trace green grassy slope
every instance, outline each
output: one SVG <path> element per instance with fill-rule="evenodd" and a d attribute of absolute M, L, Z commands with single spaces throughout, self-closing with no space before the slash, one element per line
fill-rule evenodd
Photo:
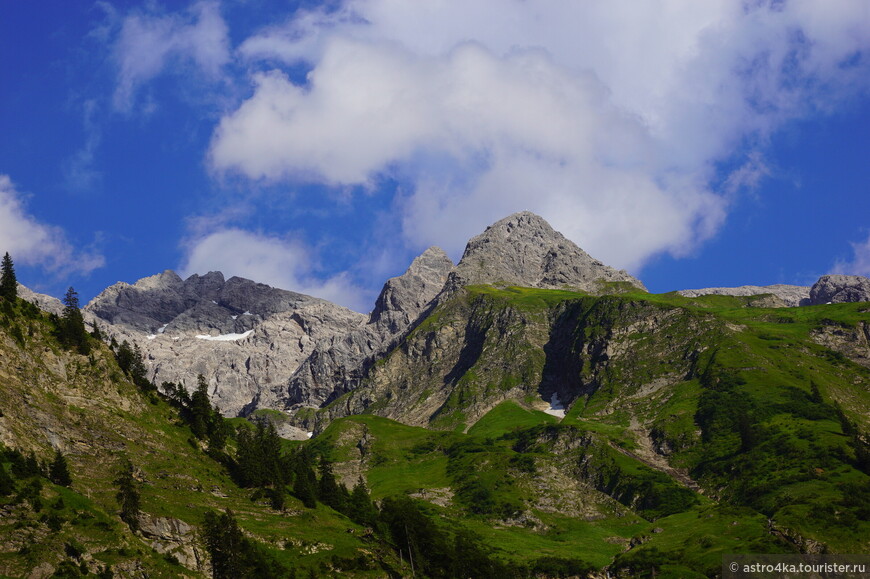
<path fill-rule="evenodd" d="M 377 473 L 396 469 L 383 493 L 404 489 L 443 505 L 445 516 L 458 517 L 522 560 L 541 552 L 566 554 L 551 537 L 574 537 L 596 565 L 616 557 L 612 565 L 638 572 L 655 565 L 677 577 L 691 569 L 714 574 L 722 553 L 789 551 L 870 552 L 868 431 L 870 427 L 870 348 L 867 344 L 870 304 L 854 304 L 768 309 L 763 298 L 714 296 L 695 298 L 637 293 L 595 297 L 570 292 L 515 288 L 471 287 L 438 309 L 372 370 L 364 387 L 320 413 L 324 420 L 364 398 L 373 402 L 361 411 L 444 431 L 425 444 L 355 467 L 358 472 L 370 471 L 376 492 L 382 480 Z M 641 525 L 622 534 L 613 531 L 593 548 L 587 539 L 616 519 L 584 512 L 559 521 L 559 513 L 541 511 L 542 496 L 580 484 L 586 504 L 616 503 Z M 541 412 L 554 391 L 569 409 L 554 431 L 555 418 Z M 549 473 L 546 482 L 535 485 L 520 466 Z M 343 419 L 324 430 L 324 444 Z M 634 539 L 628 552 L 619 537 Z M 345 420 L 362 421 L 383 419 L 358 416 Z M 547 444 L 528 441 L 543 435 Z M 428 415 L 416 410 L 429 404 Z"/>
<path fill-rule="evenodd" d="M 301 573 L 384 576 L 383 566 L 393 563 L 393 555 L 381 542 L 366 536 L 362 527 L 323 505 L 308 509 L 290 495 L 285 511 L 273 511 L 265 500 L 251 501 L 252 490 L 239 488 L 222 465 L 205 453 L 205 444 L 195 439 L 176 411 L 156 395 L 141 392 L 118 367 L 109 349 L 93 340 L 89 357 L 64 350 L 56 343 L 48 318 L 20 301 L 12 308 L 5 306 L 0 317 L 0 449 L 33 452 L 39 461 L 50 461 L 56 448 L 62 450 L 69 463 L 73 481 L 70 489 L 52 484 L 43 477 L 15 478 L 15 491 L 0 500 L 0 576 L 50 575 L 53 570 L 75 568 L 95 573 L 108 566 L 120 577 L 144 573 L 153 577 L 205 576 L 208 570 L 206 550 L 198 531 L 206 511 L 232 511 L 244 532 L 284 565 Z M 189 533 L 174 537 L 158 537 L 133 532 L 120 520 L 114 478 L 124 459 L 132 461 L 141 490 L 141 512 L 147 515 L 189 524 Z M 37 502 L 22 496 L 22 490 L 41 483 Z M 9 472 L 11 465 L 0 460 L 0 466 Z"/>

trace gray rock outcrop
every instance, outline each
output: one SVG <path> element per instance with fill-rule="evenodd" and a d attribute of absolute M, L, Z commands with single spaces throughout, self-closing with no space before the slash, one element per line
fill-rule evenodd
<path fill-rule="evenodd" d="M 166 517 L 160 517 L 140 512 L 138 516 L 139 528 L 140 533 L 149 543 L 154 550 L 163 555 L 172 556 L 183 566 L 194 571 L 207 571 L 209 567 L 206 557 L 199 544 L 196 529 L 187 523 L 178 519 Z"/>
<path fill-rule="evenodd" d="M 55 297 L 35 292 L 20 283 L 17 286 L 17 293 L 18 297 L 34 304 L 44 311 L 58 315 L 62 315 L 65 307 L 62 301 Z"/>
<path fill-rule="evenodd" d="M 404 274 L 390 279 L 385 283 L 371 314 L 369 323 L 374 325 L 381 335 L 394 335 L 399 333 L 415 321 L 435 296 L 441 291 L 454 264 L 440 247 L 431 247 L 415 259 Z"/>
<path fill-rule="evenodd" d="M 865 302 L 870 301 L 870 279 L 862 276 L 842 275 L 824 275 L 811 287 L 809 301 L 811 305 L 818 305 L 832 303 Z"/>
<path fill-rule="evenodd" d="M 159 385 L 163 382 L 183 383 L 189 390 L 195 387 L 197 374 L 202 374 L 209 382 L 211 399 L 225 415 L 243 414 L 259 407 L 276 407 L 287 379 L 312 352 L 317 344 L 334 336 L 346 335 L 366 322 L 365 316 L 324 300 L 235 277 L 225 280 L 219 271 L 183 280 L 171 270 L 128 284 L 118 283 L 103 291 L 84 308 L 86 316 L 94 319 L 119 341 L 125 339 L 140 346 L 145 355 L 150 379 Z"/>
<path fill-rule="evenodd" d="M 510 285 L 548 289 L 575 289 L 596 294 L 608 292 L 608 282 L 625 282 L 639 289 L 647 291 L 641 282 L 623 270 L 616 270 L 595 259 L 554 229 L 541 217 L 527 210 L 509 216 L 491 225 L 481 234 L 470 240 L 459 263 L 450 276 L 445 289 L 449 293 L 467 285 L 482 284 Z"/>
<path fill-rule="evenodd" d="M 383 286 L 367 324 L 346 335 L 336 335 L 318 344 L 313 351 L 288 381 L 285 407 L 301 406 L 319 406 L 356 387 L 364 375 L 369 362 L 374 356 L 390 347 L 394 341 L 414 323 L 441 291 L 453 267 L 453 263 L 443 250 L 437 247 L 431 247 L 415 259 L 403 275 L 389 279 Z"/>
<path fill-rule="evenodd" d="M 691 298 L 707 295 L 719 295 L 743 297 L 770 294 L 783 301 L 780 307 L 793 307 L 804 305 L 810 296 L 810 287 L 784 284 L 774 284 L 776 285 L 762 286 L 748 285 L 730 288 L 721 287 L 681 290 L 676 293 Z"/>

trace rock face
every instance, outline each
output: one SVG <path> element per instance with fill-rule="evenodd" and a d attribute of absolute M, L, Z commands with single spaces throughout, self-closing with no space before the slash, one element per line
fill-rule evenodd
<path fill-rule="evenodd" d="M 870 279 L 862 276 L 836 275 L 824 275 L 811 287 L 809 301 L 811 305 L 819 305 L 831 303 L 863 302 L 870 301 Z"/>
<path fill-rule="evenodd" d="M 204 276 L 194 275 L 184 281 L 172 271 L 166 271 L 133 284 L 118 283 L 105 290 L 85 307 L 86 315 L 110 324 L 107 331 L 120 341 L 125 339 L 138 344 L 145 354 L 149 377 L 159 386 L 163 381 L 182 383 L 193 389 L 198 374 L 203 374 L 209 383 L 212 400 L 227 415 L 236 415 L 261 407 L 274 407 L 287 379 L 309 355 L 317 344 L 336 335 L 345 335 L 365 323 L 365 316 L 329 302 L 236 277 L 225 280 L 220 272 L 212 272 Z"/>
<path fill-rule="evenodd" d="M 712 288 L 681 290 L 677 292 L 681 295 L 687 297 L 698 297 L 704 295 L 749 296 L 769 294 L 774 296 L 782 301 L 781 307 L 793 307 L 804 305 L 810 297 L 810 288 L 806 286 L 778 284 L 767 286 L 759 286 L 749 285 L 731 288 L 716 287 Z"/>
<path fill-rule="evenodd" d="M 57 298 L 47 295 L 35 292 L 20 283 L 17 286 L 17 296 L 27 301 L 33 303 L 43 310 L 58 315 L 62 315 L 65 307 L 63 303 Z"/>
<path fill-rule="evenodd" d="M 374 324 L 378 332 L 385 335 L 398 334 L 416 320 L 425 308 L 444 286 L 448 275 L 453 268 L 453 263 L 443 250 L 437 247 L 431 247 L 413 261 L 404 275 L 389 279 L 385 284 L 376 302 L 375 307 L 370 316 L 369 324 Z"/>
<path fill-rule="evenodd" d="M 463 258 L 456 267 L 441 249 L 432 247 L 416 258 L 405 273 L 386 282 L 369 317 L 316 298 L 235 277 L 226 280 L 219 271 L 183 279 L 169 270 L 131 284 L 119 283 L 107 288 L 84 308 L 87 320 L 94 320 L 119 341 L 126 339 L 139 345 L 145 355 L 150 379 L 160 386 L 163 381 L 181 383 L 193 389 L 198 373 L 206 377 L 211 397 L 225 415 L 245 415 L 259 408 L 291 410 L 301 407 L 318 407 L 357 387 L 376 358 L 398 343 L 432 307 L 467 285 L 497 284 L 556 289 L 569 288 L 598 294 L 621 290 L 608 283 L 615 282 L 645 290 L 642 283 L 627 273 L 609 267 L 591 257 L 536 215 L 525 211 L 502 219 L 468 242 Z"/>
<path fill-rule="evenodd" d="M 643 284 L 625 271 L 614 269 L 593 258 L 550 226 L 544 219 L 530 212 L 519 212 L 497 222 L 469 241 L 460 262 L 450 276 L 446 288 L 449 293 L 466 285 L 483 284 L 511 285 L 549 289 L 576 289 L 593 293 L 607 293 L 606 282 L 625 282 L 645 291 Z"/>
<path fill-rule="evenodd" d="M 503 400 L 521 400 L 543 411 L 568 408 L 572 403 L 604 387 L 614 379 L 608 369 L 618 366 L 631 371 L 614 380 L 613 386 L 632 399 L 667 390 L 690 374 L 703 342 L 717 343 L 723 330 L 720 324 L 678 308 L 663 309 L 644 301 L 635 302 L 578 300 L 566 302 L 550 311 L 528 306 L 521 299 L 512 303 L 509 291 L 496 296 L 472 287 L 458 290 L 382 359 L 370 368 L 359 388 L 307 419 L 303 426 L 318 433 L 333 419 L 367 412 L 411 425 L 450 430 L 469 427 Z M 620 409 L 616 406 L 601 410 L 608 413 Z M 606 333 L 594 329 L 607 326 Z"/>
<path fill-rule="evenodd" d="M 138 516 L 139 528 L 141 534 L 159 554 L 174 556 L 180 564 L 189 569 L 205 572 L 210 570 L 206 557 L 197 543 L 197 529 L 187 523 L 178 519 L 166 517 L 160 517 L 140 512 Z"/>
<path fill-rule="evenodd" d="M 408 328 L 412 325 L 443 288 L 449 274 L 453 268 L 453 263 L 441 248 L 431 247 L 415 259 L 403 275 L 389 279 L 384 285 L 367 324 L 345 335 L 337 335 L 319 343 L 289 380 L 284 407 L 289 408 L 297 405 L 308 406 L 319 406 L 356 387 L 364 375 L 369 361 L 377 354 L 387 349 Z"/>

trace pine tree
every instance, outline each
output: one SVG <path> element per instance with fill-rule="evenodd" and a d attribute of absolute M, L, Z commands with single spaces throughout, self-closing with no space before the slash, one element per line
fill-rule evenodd
<path fill-rule="evenodd" d="M 256 542 L 244 536 L 230 509 L 222 514 L 207 511 L 201 530 L 202 537 L 211 560 L 212 577 L 218 579 L 231 579 L 253 577 L 265 579 L 291 578 L 296 576 L 293 570 L 286 568 Z"/>
<path fill-rule="evenodd" d="M 7 251 L 2 259 L 2 266 L 0 266 L 0 296 L 11 302 L 15 301 L 17 297 L 17 281 L 13 261 Z"/>
<path fill-rule="evenodd" d="M 0 497 L 5 496 L 12 494 L 15 490 L 15 484 L 12 478 L 2 463 L 0 463 Z"/>
<path fill-rule="evenodd" d="M 59 334 L 59 340 L 67 347 L 71 348 L 76 347 L 81 354 L 85 355 L 90 352 L 90 346 L 88 342 L 88 335 L 84 325 L 83 317 L 79 305 L 79 300 L 78 295 L 73 287 L 69 287 L 63 300 L 65 305 L 64 311 L 60 321 Z"/>
<path fill-rule="evenodd" d="M 133 350 L 130 346 L 128 341 L 124 340 L 117 348 L 116 357 L 117 362 L 122 371 L 129 374 L 133 365 L 134 355 Z M 113 342 L 115 341 L 113 337 Z"/>
<path fill-rule="evenodd" d="M 199 374 L 197 379 L 198 385 L 191 398 L 190 412 L 191 416 L 191 428 L 195 436 L 200 439 L 206 438 L 208 431 L 208 425 L 212 409 L 208 394 L 208 386 L 203 375 Z"/>
<path fill-rule="evenodd" d="M 333 471 L 331 463 L 322 457 L 319 465 L 320 477 L 318 488 L 318 499 L 323 503 L 338 511 L 343 511 L 346 505 L 344 504 L 343 497 Z"/>
<path fill-rule="evenodd" d="M 212 569 L 212 577 L 216 579 L 241 577 L 243 569 L 243 556 L 245 544 L 245 539 L 231 511 L 229 510 L 220 516 L 212 512 L 206 513 L 202 529 L 203 538 L 211 559 Z"/>
<path fill-rule="evenodd" d="M 116 494 L 116 498 L 121 508 L 120 518 L 127 523 L 130 529 L 135 532 L 139 528 L 138 516 L 140 508 L 140 496 L 138 486 L 134 476 L 134 467 L 128 458 L 122 465 L 113 481 L 118 489 Z"/>
<path fill-rule="evenodd" d="M 237 433 L 237 452 L 236 459 L 239 485 L 245 487 L 258 487 L 263 485 L 264 478 L 263 458 L 258 445 L 257 446 L 256 438 L 249 428 L 239 426 Z"/>
<path fill-rule="evenodd" d="M 304 506 L 308 508 L 316 508 L 316 499 L 317 479 L 312 467 L 312 458 L 307 448 L 303 447 L 300 451 L 295 454 L 293 458 L 293 470 L 294 474 L 293 495 L 303 502 Z"/>
<path fill-rule="evenodd" d="M 69 470 L 68 463 L 62 452 L 58 449 L 56 451 L 54 459 L 49 467 L 49 479 L 57 485 L 69 487 L 72 483 L 72 479 Z"/>
<path fill-rule="evenodd" d="M 274 486 L 285 484 L 289 481 L 284 477 L 282 454 L 282 444 L 275 427 L 271 421 L 264 424 L 259 422 L 256 433 L 257 441 L 260 448 L 264 463 L 265 470 L 264 475 L 265 477 L 264 484 Z"/>
<path fill-rule="evenodd" d="M 368 490 L 362 477 L 360 476 L 350 495 L 348 511 L 348 515 L 351 519 L 359 524 L 371 527 L 375 526 L 378 513 L 373 504 Z"/>

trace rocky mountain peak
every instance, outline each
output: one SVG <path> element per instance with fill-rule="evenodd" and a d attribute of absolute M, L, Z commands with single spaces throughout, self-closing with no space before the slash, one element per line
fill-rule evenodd
<path fill-rule="evenodd" d="M 646 289 L 641 282 L 626 272 L 612 268 L 595 259 L 551 227 L 547 221 L 534 213 L 523 211 L 509 216 L 488 227 L 483 233 L 470 240 L 460 261 L 448 279 L 447 290 L 451 291 L 463 286 L 477 284 L 504 284 L 551 289 L 570 288 L 597 293 L 601 292 L 601 282 L 627 282 L 641 289 Z"/>
<path fill-rule="evenodd" d="M 820 277 L 810 290 L 810 304 L 817 305 L 832 303 L 861 302 L 870 301 L 870 279 L 862 276 L 832 274 Z"/>
<path fill-rule="evenodd" d="M 296 309 L 302 305 L 323 300 L 237 277 L 226 280 L 221 272 L 210 272 L 204 275 L 193 274 L 184 281 L 173 271 L 167 270 L 159 274 L 140 279 L 133 285 L 122 282 L 117 283 L 103 291 L 85 307 L 86 311 L 111 324 L 120 324 L 141 332 L 153 333 L 159 329 L 192 330 L 204 331 L 215 330 L 222 333 L 243 332 L 251 329 L 255 316 L 262 318 L 275 313 Z"/>
<path fill-rule="evenodd" d="M 404 274 L 390 279 L 385 283 L 370 316 L 370 323 L 375 324 L 381 334 L 391 335 L 400 332 L 416 319 L 441 290 L 454 266 L 453 262 L 441 248 L 432 246 L 414 260 Z"/>

